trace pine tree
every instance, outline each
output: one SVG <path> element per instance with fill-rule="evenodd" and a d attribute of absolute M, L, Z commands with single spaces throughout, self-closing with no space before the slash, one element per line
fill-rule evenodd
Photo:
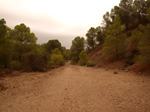
<path fill-rule="evenodd" d="M 139 49 L 138 48 L 139 44 L 141 41 L 143 34 L 143 33 L 145 29 L 145 27 L 141 24 L 140 24 L 137 29 L 135 29 L 132 33 L 131 38 L 130 36 L 130 41 L 131 41 L 129 45 L 129 53 L 130 51 L 133 56 L 135 55 L 138 55 L 139 53 Z"/>
<path fill-rule="evenodd" d="M 85 41 L 83 37 L 81 37 L 77 36 L 77 38 L 76 36 L 72 42 L 72 45 L 70 49 L 71 51 L 71 62 L 72 64 L 76 64 L 79 60 L 79 55 L 82 50 L 84 50 L 84 43 Z"/>
<path fill-rule="evenodd" d="M 94 50 L 96 46 L 96 40 L 97 34 L 96 36 L 97 32 L 96 29 L 93 27 L 91 27 L 88 31 L 86 35 L 87 39 L 86 38 L 87 44 L 87 46 L 91 49 L 89 50 Z"/>
<path fill-rule="evenodd" d="M 150 24 L 147 24 L 147 25 L 143 33 L 143 35 L 140 42 L 139 43 L 138 49 L 139 49 L 140 54 L 141 55 L 137 56 L 138 61 L 143 65 L 150 66 Z"/>
<path fill-rule="evenodd" d="M 110 24 L 106 33 L 105 43 L 104 44 L 104 50 L 103 48 L 104 53 L 108 58 L 112 59 L 117 58 L 121 58 L 123 55 L 124 57 L 126 45 L 125 44 L 126 34 L 124 33 L 125 27 L 125 25 L 121 25 L 121 23 L 119 15 L 117 15 L 114 20 L 114 22 L 111 26 Z"/>
<path fill-rule="evenodd" d="M 13 43 L 11 39 L 9 37 L 9 29 L 6 25 L 6 21 L 4 19 L 0 19 L 0 69 L 7 68 L 8 68 L 11 62 L 13 53 Z"/>

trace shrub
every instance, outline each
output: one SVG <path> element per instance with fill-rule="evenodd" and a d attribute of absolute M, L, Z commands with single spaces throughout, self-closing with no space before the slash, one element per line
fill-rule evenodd
<path fill-rule="evenodd" d="M 46 56 L 43 54 L 39 52 L 33 52 L 29 53 L 24 56 L 24 60 L 23 65 L 24 63 L 24 69 L 28 71 L 44 71 L 45 67 L 46 69 L 47 61 L 47 56 Z"/>
<path fill-rule="evenodd" d="M 51 53 L 50 61 L 48 63 L 48 67 L 51 68 L 55 68 L 61 66 L 65 64 L 65 60 L 63 56 L 58 48 L 55 48 Z"/>
<path fill-rule="evenodd" d="M 81 59 L 77 62 L 81 65 L 86 65 L 88 58 L 87 60 L 87 55 L 85 51 L 81 51 L 79 55 L 79 59 Z"/>
<path fill-rule="evenodd" d="M 12 61 L 11 64 L 12 69 L 19 70 L 21 70 L 22 66 L 22 65 L 23 64 L 18 61 Z"/>
<path fill-rule="evenodd" d="M 65 60 L 63 56 L 60 54 L 52 54 L 51 56 L 51 60 L 54 64 L 56 67 L 61 66 L 65 64 Z"/>
<path fill-rule="evenodd" d="M 76 60 L 75 62 L 73 58 L 71 61 L 72 66 L 73 65 L 77 64 L 76 63 Z"/>
<path fill-rule="evenodd" d="M 93 67 L 95 65 L 93 61 L 91 60 L 90 60 L 85 64 L 89 67 Z"/>
<path fill-rule="evenodd" d="M 55 68 L 55 63 L 53 61 L 49 61 L 48 64 L 48 68 L 52 68 L 51 69 Z"/>

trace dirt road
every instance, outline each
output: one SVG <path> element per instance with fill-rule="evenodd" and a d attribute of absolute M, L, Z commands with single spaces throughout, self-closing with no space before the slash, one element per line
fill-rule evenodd
<path fill-rule="evenodd" d="M 14 73 L 14 76 L 6 77 L 0 79 L 0 83 L 6 86 L 0 93 L 0 112 L 150 112 L 150 76 L 135 75 L 132 73 L 122 71 L 118 71 L 118 74 L 114 74 L 114 70 L 108 70 L 97 68 L 91 68 L 73 65 L 68 64 L 63 67 L 44 73 Z"/>

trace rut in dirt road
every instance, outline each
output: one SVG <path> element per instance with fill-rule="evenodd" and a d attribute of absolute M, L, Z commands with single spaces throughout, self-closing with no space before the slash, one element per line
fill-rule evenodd
<path fill-rule="evenodd" d="M 27 73 L 31 75 L 23 75 L 12 77 L 2 79 L 1 82 L 9 81 L 11 83 L 10 87 L 8 82 L 7 84 L 9 88 L 7 90 L 0 92 L 0 112 L 149 112 L 150 110 L 150 86 L 149 88 L 150 82 L 150 77 L 146 76 L 134 75 L 134 74 L 121 71 L 118 72 L 118 74 L 113 74 L 114 70 L 109 70 L 95 68 L 91 68 L 73 65 L 68 64 L 63 67 L 44 73 Z"/>

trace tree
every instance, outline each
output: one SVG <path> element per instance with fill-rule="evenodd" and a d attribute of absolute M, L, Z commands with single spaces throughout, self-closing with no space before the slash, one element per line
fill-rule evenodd
<path fill-rule="evenodd" d="M 24 61 L 22 60 L 24 55 L 27 53 L 31 52 L 35 47 L 36 42 L 37 38 L 34 33 L 32 33 L 30 32 L 30 28 L 26 26 L 26 25 L 22 23 L 23 24 L 17 25 L 15 27 L 13 31 L 12 29 L 11 36 L 12 36 L 15 48 L 15 55 L 14 57 L 21 62 Z"/>
<path fill-rule="evenodd" d="M 112 25 L 112 20 L 110 15 L 109 12 L 106 12 L 104 16 L 103 14 L 103 20 L 102 24 L 105 29 L 106 31 L 108 27 L 111 23 Z"/>
<path fill-rule="evenodd" d="M 88 31 L 87 35 L 86 33 L 87 39 L 86 39 L 88 47 L 92 50 L 94 50 L 96 46 L 96 41 L 97 33 L 95 28 L 91 27 Z"/>
<path fill-rule="evenodd" d="M 56 49 L 52 50 L 51 55 L 56 54 L 57 55 L 61 54 L 61 52 L 58 48 L 54 48 Z"/>
<path fill-rule="evenodd" d="M 147 13 L 147 18 L 149 22 L 150 20 L 150 8 L 148 8 Z"/>
<path fill-rule="evenodd" d="M 54 48 L 59 48 L 57 49 L 61 50 L 61 43 L 57 40 L 49 40 L 45 45 L 45 47 L 48 53 L 51 54 L 52 50 L 56 49 Z"/>
<path fill-rule="evenodd" d="M 26 25 L 22 23 L 23 24 L 17 25 L 16 25 L 12 33 L 13 38 L 14 42 L 14 43 L 29 44 L 35 44 L 37 39 L 37 36 L 36 38 L 35 34 L 30 32 L 30 28 L 26 26 Z"/>
<path fill-rule="evenodd" d="M 70 58 L 70 50 L 66 49 L 66 47 L 62 47 L 62 55 L 64 56 L 65 60 L 69 60 Z"/>
<path fill-rule="evenodd" d="M 120 58 L 121 57 L 125 54 L 125 50 L 126 46 L 125 44 L 126 34 L 124 33 L 125 27 L 125 25 L 121 25 L 121 23 L 119 15 L 117 15 L 114 20 L 114 23 L 111 25 L 109 25 L 106 36 L 103 50 L 105 55 L 110 58 L 112 59 L 116 58 Z"/>
<path fill-rule="evenodd" d="M 134 4 L 133 8 L 134 6 L 135 12 L 139 20 L 141 20 L 141 17 L 146 15 L 147 11 L 146 13 L 147 9 L 147 5 L 145 1 L 146 0 L 135 0 L 133 6 Z"/>
<path fill-rule="evenodd" d="M 146 29 L 145 28 L 144 26 L 140 24 L 137 29 L 135 29 L 132 33 L 131 38 L 130 36 L 131 43 L 129 45 L 130 48 L 129 53 L 130 51 L 132 55 L 138 55 L 139 53 L 139 49 L 138 48 L 139 44 L 141 41 L 143 34 L 142 32 Z"/>
<path fill-rule="evenodd" d="M 132 15 L 133 11 L 132 13 L 133 9 L 132 11 L 133 6 L 133 2 L 134 4 L 133 0 L 121 0 L 119 6 L 124 12 L 125 13 L 127 14 L 125 15 Z"/>
<path fill-rule="evenodd" d="M 24 55 L 23 61 L 24 69 L 28 71 L 44 71 L 46 69 L 48 60 L 47 55 L 43 49 L 42 49 L 40 45 L 36 45 L 36 48 L 30 52 Z"/>
<path fill-rule="evenodd" d="M 77 63 L 79 59 L 79 55 L 82 50 L 84 50 L 84 43 L 85 41 L 83 37 L 78 37 L 80 36 L 76 37 L 75 38 L 72 42 L 72 45 L 70 49 L 71 51 L 71 61 L 73 64 Z"/>
<path fill-rule="evenodd" d="M 134 0 L 133 9 L 134 7 L 134 14 L 135 18 L 133 19 L 135 19 L 139 22 L 138 23 L 136 26 L 137 28 L 139 24 L 141 24 L 146 25 L 148 22 L 146 18 L 148 8 L 150 7 L 150 3 L 149 0 L 144 1 L 146 0 Z"/>
<path fill-rule="evenodd" d="M 1 19 L 0 22 L 0 38 L 4 38 L 6 34 L 7 30 L 5 23 L 6 25 L 6 21 L 3 19 Z"/>
<path fill-rule="evenodd" d="M 145 28 L 144 32 L 142 32 L 143 36 L 142 34 L 141 41 L 139 43 L 138 50 L 139 48 L 140 55 L 137 56 L 137 58 L 138 62 L 139 62 L 143 65 L 149 66 L 150 68 L 150 37 L 149 39 L 150 35 L 149 37 L 150 33 L 150 24 L 147 24 Z"/>
<path fill-rule="evenodd" d="M 120 15 L 120 7 L 118 6 L 113 6 L 115 7 L 111 9 L 110 17 L 111 17 L 113 23 L 115 17 L 117 14 Z"/>
<path fill-rule="evenodd" d="M 3 19 L 1 19 L 0 22 L 0 66 L 1 70 L 3 68 L 8 68 L 8 67 L 10 64 L 12 59 L 13 51 L 13 43 L 11 39 L 9 37 L 9 30 L 7 26 L 5 25 L 6 23 L 7 22 Z"/>
<path fill-rule="evenodd" d="M 115 7 L 111 10 L 111 14 L 110 15 L 113 21 L 114 21 L 115 16 L 118 15 L 119 15 L 121 22 L 121 24 L 125 24 L 126 25 L 126 29 L 127 31 L 131 22 L 133 23 L 132 19 L 133 21 L 133 12 L 134 14 L 133 5 L 133 0 L 121 0 L 119 6 L 113 6 Z"/>
<path fill-rule="evenodd" d="M 141 24 L 140 24 L 137 29 L 134 30 L 131 37 L 129 38 L 131 38 L 132 52 L 137 62 L 138 62 L 142 65 L 150 66 L 150 43 L 149 44 L 150 40 L 149 36 L 150 34 L 150 24 L 148 24 L 145 26 Z M 147 14 L 147 18 L 150 22 L 149 16 L 150 18 L 149 14 L 150 16 L 150 11 L 149 8 L 147 12 L 146 16 Z"/>
<path fill-rule="evenodd" d="M 105 32 L 102 27 L 100 27 L 100 26 L 96 28 L 96 37 L 97 35 L 96 39 L 100 46 L 101 45 L 104 43 L 105 33 Z"/>

